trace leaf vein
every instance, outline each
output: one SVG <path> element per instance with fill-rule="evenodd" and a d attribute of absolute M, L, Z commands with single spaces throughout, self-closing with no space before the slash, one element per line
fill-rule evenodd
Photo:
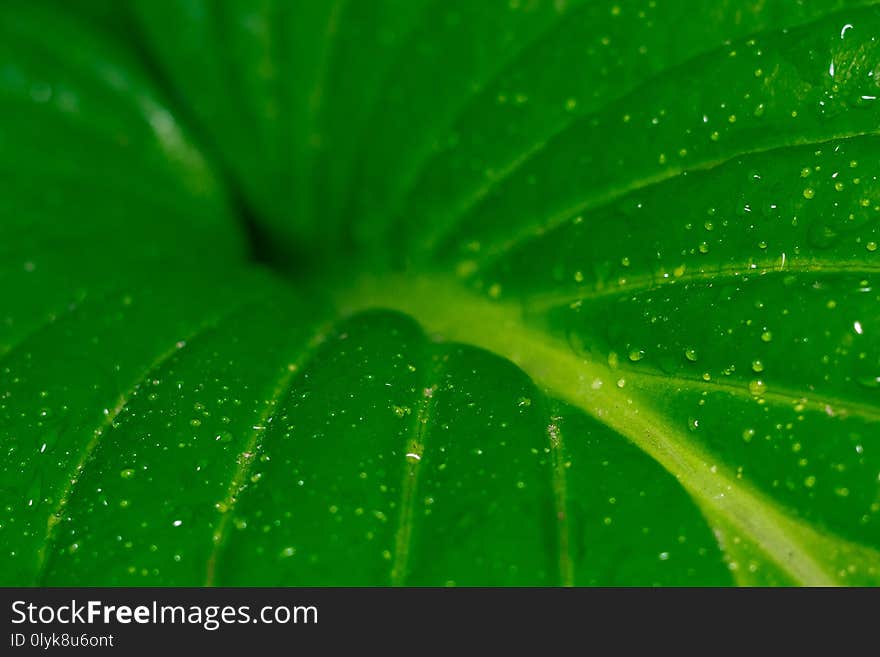
<path fill-rule="evenodd" d="M 237 308 L 231 312 L 202 325 L 184 339 L 160 354 L 143 372 L 135 384 L 122 394 L 114 407 L 105 411 L 104 419 L 94 431 L 78 459 L 59 496 L 53 512 L 48 515 L 46 536 L 39 550 L 37 572 L 35 579 L 38 585 L 43 585 L 51 555 L 50 550 L 54 546 L 56 529 L 61 519 L 61 515 L 78 489 L 77 486 L 87 465 L 91 462 L 104 434 L 121 415 L 125 411 L 140 383 L 149 377 L 151 373 L 156 372 L 174 356 L 197 340 L 201 340 L 216 329 L 220 323 L 241 308 Z"/>
<path fill-rule="evenodd" d="M 431 369 L 430 379 L 438 382 L 424 387 L 417 414 L 406 447 L 403 479 L 401 487 L 400 514 L 395 540 L 395 545 L 390 578 L 392 586 L 404 586 L 408 572 L 409 557 L 412 540 L 414 517 L 414 503 L 417 492 L 422 460 L 424 456 L 433 406 L 433 394 L 438 389 L 443 370 L 442 359 L 437 359 Z"/>
<path fill-rule="evenodd" d="M 766 146 L 735 151 L 714 160 L 708 160 L 689 167 L 679 166 L 634 180 L 629 184 L 608 188 L 573 204 L 531 225 L 523 227 L 510 237 L 496 245 L 488 245 L 478 263 L 483 268 L 515 250 L 524 243 L 564 226 L 568 220 L 586 211 L 609 205 L 645 189 L 660 185 L 686 173 L 694 173 L 714 170 L 740 157 L 748 157 L 798 147 L 819 146 L 837 141 L 844 141 L 877 135 L 879 130 L 852 130 L 837 133 L 819 138 L 796 139 L 789 143 L 777 143 Z"/>
<path fill-rule="evenodd" d="M 570 293 L 542 293 L 524 297 L 529 313 L 542 312 L 582 302 L 598 301 L 604 298 L 643 293 L 699 282 L 714 283 L 728 283 L 732 280 L 750 280 L 776 274 L 814 274 L 821 275 L 844 274 L 880 274 L 880 265 L 857 262 L 838 262 L 826 260 L 802 258 L 798 260 L 767 262 L 753 262 L 723 265 L 714 270 L 704 268 L 688 270 L 679 275 L 667 272 L 637 276 L 625 279 L 616 286 L 607 285 L 581 289 Z"/>
<path fill-rule="evenodd" d="M 223 513 L 212 537 L 212 548 L 206 564 L 205 586 L 215 586 L 218 561 L 228 541 L 230 520 L 245 483 L 250 473 L 251 466 L 256 459 L 256 453 L 261 450 L 261 431 L 267 430 L 275 411 L 289 394 L 297 377 L 314 357 L 319 347 L 326 339 L 333 327 L 326 326 L 321 327 L 305 347 L 287 367 L 276 383 L 271 394 L 257 420 L 243 451 L 239 453 L 238 467 L 234 469 L 223 503 Z"/>

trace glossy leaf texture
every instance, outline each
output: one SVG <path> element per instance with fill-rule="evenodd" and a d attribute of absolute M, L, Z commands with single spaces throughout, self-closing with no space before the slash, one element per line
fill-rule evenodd
<path fill-rule="evenodd" d="M 871 2 L 725 1 L 703 7 L 679 2 L 437 1 L 322 2 L 171 0 L 73 5 L 6 2 L 0 12 L 0 148 L 6 156 L 0 186 L 0 443 L 5 457 L 0 465 L 0 584 L 37 585 L 880 585 L 880 292 L 877 287 L 880 204 L 880 9 Z"/>

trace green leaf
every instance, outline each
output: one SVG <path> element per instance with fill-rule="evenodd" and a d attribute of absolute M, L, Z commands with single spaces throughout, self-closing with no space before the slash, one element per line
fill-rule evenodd
<path fill-rule="evenodd" d="M 880 583 L 880 449 L 874 444 L 880 415 L 879 130 L 880 10 L 871 2 L 718 2 L 710 8 L 653 2 L 277 2 L 269 0 L 90 3 L 75 8 L 49 1 L 5 3 L 0 12 L 0 148 L 6 157 L 0 184 L 0 400 L 2 585 L 875 585 Z"/>

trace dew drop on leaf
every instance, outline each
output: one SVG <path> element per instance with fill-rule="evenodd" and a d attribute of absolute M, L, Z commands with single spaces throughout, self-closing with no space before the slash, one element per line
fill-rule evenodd
<path fill-rule="evenodd" d="M 764 394 L 766 389 L 766 385 L 764 381 L 760 379 L 754 379 L 749 382 L 749 390 L 752 395 L 758 397 Z"/>

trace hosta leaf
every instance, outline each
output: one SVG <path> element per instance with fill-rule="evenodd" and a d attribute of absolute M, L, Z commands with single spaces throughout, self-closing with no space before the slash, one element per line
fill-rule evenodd
<path fill-rule="evenodd" d="M 0 415 L 2 584 L 283 585 L 880 584 L 880 457 L 875 442 L 880 374 L 878 272 L 878 9 L 870 2 L 719 2 L 710 8 L 653 2 L 172 2 L 92 3 L 74 8 L 49 3 L 7 3 L 0 12 L 0 148 L 7 157 L 0 189 L 3 302 L 0 326 Z"/>

